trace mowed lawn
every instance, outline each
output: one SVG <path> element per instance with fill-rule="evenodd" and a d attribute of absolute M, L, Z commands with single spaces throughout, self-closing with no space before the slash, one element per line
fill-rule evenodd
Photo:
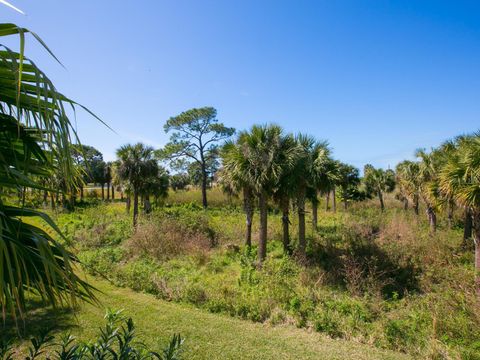
<path fill-rule="evenodd" d="M 26 323 L 27 333 L 35 333 L 39 326 L 53 328 L 55 332 L 70 332 L 82 340 L 92 340 L 98 332 L 98 328 L 104 324 L 103 316 L 106 308 L 123 309 L 125 314 L 133 318 L 137 328 L 138 339 L 155 349 L 166 343 L 173 333 L 179 333 L 185 338 L 183 359 L 343 359 L 409 359 L 406 355 L 384 351 L 353 342 L 331 339 L 318 334 L 288 326 L 279 326 L 275 327 L 209 313 L 185 305 L 166 302 L 147 294 L 137 293 L 128 289 L 116 287 L 102 280 L 93 280 L 93 284 L 104 293 L 99 296 L 102 306 L 83 305 L 74 315 L 69 312 L 57 312 L 54 318 L 53 313 L 43 310 L 35 313 L 32 321 Z M 25 351 L 25 342 L 19 346 L 17 356 Z"/>

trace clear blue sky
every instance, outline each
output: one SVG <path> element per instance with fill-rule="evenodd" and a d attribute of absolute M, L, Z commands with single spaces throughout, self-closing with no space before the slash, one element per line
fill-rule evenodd
<path fill-rule="evenodd" d="M 77 115 L 78 130 L 83 143 L 95 146 L 110 160 L 114 157 L 115 149 L 124 143 L 141 141 L 161 147 L 169 139 L 162 129 L 166 119 L 192 107 L 215 106 L 221 121 L 238 129 L 245 129 L 256 123 L 274 122 L 293 132 L 307 132 L 330 142 L 336 158 L 360 167 L 367 163 L 386 167 L 412 155 L 416 148 L 436 146 L 446 138 L 480 129 L 480 1 L 383 1 L 355 0 L 301 1 L 225 0 L 221 1 L 181 0 L 120 1 L 106 0 L 9 0 L 27 13 L 24 17 L 1 5 L 1 21 L 13 22 L 31 29 L 41 36 L 65 65 L 66 70 L 59 66 L 30 38 L 26 51 L 50 76 L 59 90 L 90 108 L 115 129 L 118 134 L 114 134 L 83 113 Z M 8 44 L 15 47 L 17 40 L 13 39 Z"/>

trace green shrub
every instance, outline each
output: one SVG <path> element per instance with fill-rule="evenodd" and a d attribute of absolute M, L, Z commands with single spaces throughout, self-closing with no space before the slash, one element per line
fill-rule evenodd
<path fill-rule="evenodd" d="M 96 341 L 89 343 L 82 343 L 69 334 L 65 334 L 60 338 L 60 342 L 56 342 L 54 337 L 45 332 L 31 339 L 31 343 L 28 349 L 28 356 L 24 359 L 29 360 L 44 358 L 56 360 L 118 359 L 129 360 L 147 360 L 151 359 L 164 360 L 179 360 L 184 339 L 178 334 L 173 335 L 168 345 L 164 347 L 161 352 L 152 351 L 140 342 L 136 342 L 136 329 L 132 319 L 123 317 L 120 311 L 107 310 L 105 317 L 106 321 L 106 325 L 100 329 L 100 333 Z M 11 360 L 17 357 L 9 343 L 2 341 L 0 343 L 0 358 L 6 360 Z"/>

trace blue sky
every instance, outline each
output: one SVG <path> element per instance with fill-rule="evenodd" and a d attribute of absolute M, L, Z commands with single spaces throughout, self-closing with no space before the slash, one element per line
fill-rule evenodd
<path fill-rule="evenodd" d="M 435 146 L 452 136 L 480 129 L 480 1 L 395 1 L 343 0 L 315 1 L 225 0 L 221 1 L 145 0 L 129 1 L 97 0 L 70 1 L 60 0 L 10 0 L 28 14 L 22 16 L 5 7 L 0 7 L 1 21 L 17 23 L 38 33 L 65 65 L 66 70 L 56 63 L 30 38 L 27 44 L 27 55 L 35 60 L 65 94 L 90 108 L 116 130 L 114 134 L 84 113 L 77 113 L 77 127 L 83 143 L 96 146 L 109 161 L 114 158 L 115 149 L 124 143 L 141 141 L 160 148 L 169 139 L 162 127 L 168 118 L 192 107 L 215 106 L 221 121 L 238 129 L 245 129 L 256 123 L 278 123 L 288 131 L 309 133 L 330 142 L 336 158 L 362 168 L 365 163 L 387 167 L 411 156 L 416 148 Z M 19 41 L 13 37 L 6 44 L 15 48 Z"/>

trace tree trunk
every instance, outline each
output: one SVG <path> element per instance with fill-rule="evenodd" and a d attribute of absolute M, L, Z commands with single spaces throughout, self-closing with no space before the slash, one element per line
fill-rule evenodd
<path fill-rule="evenodd" d="M 380 191 L 378 191 L 378 195 L 380 203 L 382 213 L 384 211 L 385 207 L 383 197 L 383 193 Z"/>
<path fill-rule="evenodd" d="M 104 187 L 104 183 L 102 183 L 101 186 L 101 192 L 102 200 L 105 200 Z"/>
<path fill-rule="evenodd" d="M 291 254 L 290 242 L 289 231 L 289 223 L 290 225 L 289 216 L 289 200 L 288 196 L 284 196 L 281 201 L 282 215 L 282 221 L 283 239 L 283 243 L 284 253 L 289 254 Z"/>
<path fill-rule="evenodd" d="M 314 231 L 316 231 L 318 227 L 318 203 L 317 199 L 314 199 L 312 202 L 312 226 Z"/>
<path fill-rule="evenodd" d="M 343 203 L 344 205 L 344 210 L 347 210 L 348 206 L 348 202 L 347 199 L 344 199 Z"/>
<path fill-rule="evenodd" d="M 437 224 L 436 214 L 432 206 L 428 205 L 427 208 L 427 214 L 429 222 L 430 230 L 431 234 L 434 234 L 436 231 L 436 222 Z"/>
<path fill-rule="evenodd" d="M 404 210 L 407 211 L 408 209 L 409 204 L 408 202 L 408 198 L 406 197 L 405 196 L 403 200 L 404 204 Z"/>
<path fill-rule="evenodd" d="M 261 265 L 266 256 L 267 234 L 267 199 L 266 194 L 262 191 L 259 196 L 260 218 L 260 232 L 259 241 L 258 256 L 259 262 Z"/>
<path fill-rule="evenodd" d="M 202 156 L 201 172 L 202 170 L 202 185 L 201 183 L 202 191 L 202 202 L 203 208 L 207 208 L 207 175 L 205 163 Z"/>
<path fill-rule="evenodd" d="M 329 211 L 329 204 L 330 194 L 329 190 L 326 194 L 326 206 L 325 210 L 328 211 Z"/>
<path fill-rule="evenodd" d="M 138 205 L 139 195 L 137 190 L 135 188 L 134 193 L 134 198 L 133 215 L 133 224 L 134 228 L 136 228 L 138 219 Z"/>
<path fill-rule="evenodd" d="M 413 199 L 414 204 L 413 205 L 414 211 L 416 215 L 419 215 L 419 199 L 418 195 L 414 195 L 414 201 Z"/>
<path fill-rule="evenodd" d="M 332 204 L 333 212 L 336 212 L 336 190 L 337 189 L 333 188 L 332 193 Z"/>
<path fill-rule="evenodd" d="M 48 191 L 46 190 L 44 190 L 43 195 L 43 202 L 44 206 L 47 206 L 48 200 Z"/>
<path fill-rule="evenodd" d="M 111 183 L 107 182 L 107 201 L 111 200 L 110 199 L 110 184 Z"/>
<path fill-rule="evenodd" d="M 297 201 L 298 221 L 298 250 L 300 257 L 305 257 L 306 252 L 306 248 L 305 225 L 305 189 L 301 189 L 299 193 Z"/>
<path fill-rule="evenodd" d="M 480 299 L 480 213 L 479 209 L 473 213 L 473 238 L 475 246 L 475 285 L 477 296 Z"/>
<path fill-rule="evenodd" d="M 53 211 L 55 208 L 55 201 L 54 194 L 52 193 L 50 193 L 51 207 Z"/>
<path fill-rule="evenodd" d="M 82 184 L 80 187 L 80 198 L 83 203 L 84 197 L 84 188 Z"/>
<path fill-rule="evenodd" d="M 251 248 L 252 227 L 253 213 L 252 193 L 250 189 L 243 188 L 244 204 L 244 209 L 246 216 L 246 232 L 245 245 L 249 248 Z"/>
<path fill-rule="evenodd" d="M 472 226 L 473 228 L 472 219 L 472 214 L 471 210 L 468 206 L 465 210 L 464 219 L 464 230 L 462 246 L 465 250 L 468 246 L 468 240 L 472 238 Z"/>
<path fill-rule="evenodd" d="M 130 213 L 131 201 L 131 197 L 129 194 L 126 200 L 126 212 L 129 213 Z"/>
<path fill-rule="evenodd" d="M 111 196 L 113 202 L 115 199 L 115 195 L 114 186 L 111 186 Z"/>
<path fill-rule="evenodd" d="M 450 201 L 448 205 L 448 211 L 447 209 L 448 215 L 447 214 L 448 219 L 448 228 L 451 229 L 452 229 L 453 225 L 454 205 L 453 202 Z"/>
<path fill-rule="evenodd" d="M 150 198 L 148 194 L 146 194 L 144 200 L 144 211 L 147 215 L 148 214 L 150 213 L 152 208 L 151 207 Z"/>
<path fill-rule="evenodd" d="M 70 209 L 68 209 L 73 211 L 75 209 L 76 199 L 76 192 L 77 191 L 73 190 L 71 195 L 70 196 Z"/>

